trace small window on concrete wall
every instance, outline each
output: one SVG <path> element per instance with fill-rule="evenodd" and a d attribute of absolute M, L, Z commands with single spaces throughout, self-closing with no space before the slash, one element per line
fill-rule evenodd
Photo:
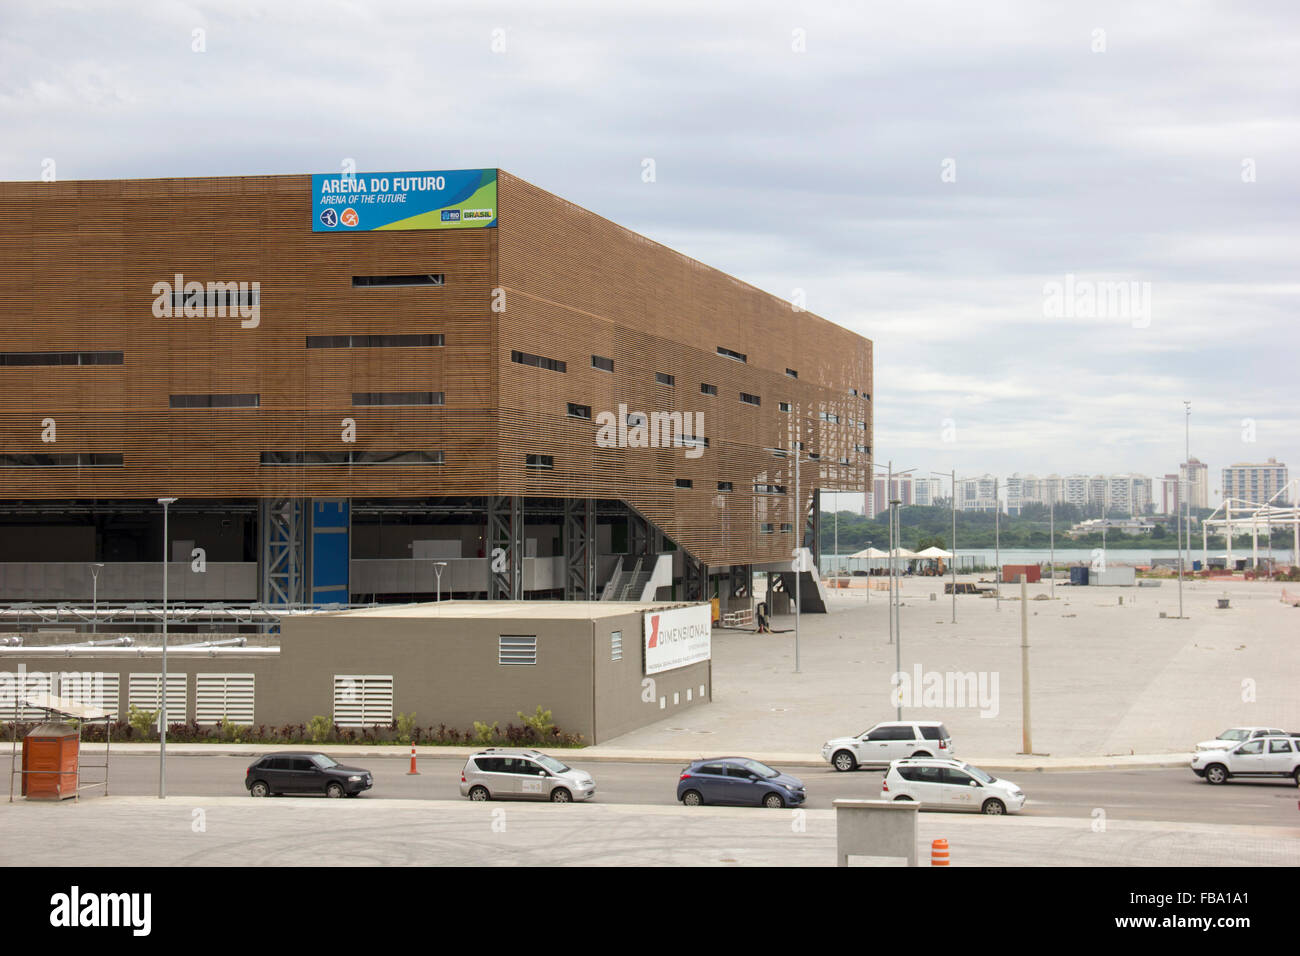
<path fill-rule="evenodd" d="M 128 680 L 128 714 L 130 705 L 144 711 L 158 712 L 161 720 L 161 675 L 157 673 L 130 673 Z M 186 699 L 187 675 L 168 672 L 167 678 L 166 707 L 167 712 L 166 717 L 168 724 L 187 721 L 187 703 Z"/>
<path fill-rule="evenodd" d="M 252 725 L 254 721 L 255 676 L 251 674 L 196 674 L 196 699 L 195 720 L 199 723 L 219 723 L 226 719 L 235 724 Z"/>
<path fill-rule="evenodd" d="M 622 637 L 622 631 L 615 631 L 611 633 L 611 661 L 621 661 L 623 656 Z"/>
<path fill-rule="evenodd" d="M 391 725 L 393 721 L 393 677 L 389 675 L 334 675 L 333 712 L 334 722 L 340 727 L 370 727 Z"/>
<path fill-rule="evenodd" d="M 503 635 L 499 637 L 499 665 L 535 665 L 537 661 L 537 636 Z"/>

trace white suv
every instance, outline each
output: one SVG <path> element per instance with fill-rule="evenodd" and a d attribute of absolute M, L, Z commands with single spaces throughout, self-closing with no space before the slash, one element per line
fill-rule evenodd
<path fill-rule="evenodd" d="M 978 811 L 991 816 L 1022 810 L 1026 799 L 1024 793 L 1012 782 L 999 779 L 978 768 L 955 759 L 909 759 L 892 762 L 882 784 L 881 800 L 915 801 L 926 807 L 955 810 Z"/>
<path fill-rule="evenodd" d="M 939 721 L 885 721 L 877 724 L 855 737 L 834 738 L 822 746 L 822 756 L 838 770 L 845 772 L 855 770 L 860 766 L 882 768 L 897 760 L 910 757 L 949 757 L 953 754 L 951 737 L 946 727 Z"/>

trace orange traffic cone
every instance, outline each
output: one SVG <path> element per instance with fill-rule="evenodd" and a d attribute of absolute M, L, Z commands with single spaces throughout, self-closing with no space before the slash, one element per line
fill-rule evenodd
<path fill-rule="evenodd" d="M 932 841 L 932 847 L 931 866 L 949 866 L 949 845 L 946 839 L 936 839 Z"/>
<path fill-rule="evenodd" d="M 410 768 L 407 775 L 419 775 L 416 762 L 416 746 L 413 741 L 411 748 L 410 763 Z"/>

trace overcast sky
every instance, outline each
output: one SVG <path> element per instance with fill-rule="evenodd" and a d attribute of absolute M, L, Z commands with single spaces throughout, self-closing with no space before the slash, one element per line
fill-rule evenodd
<path fill-rule="evenodd" d="M 1183 453 L 1183 399 L 1192 400 L 1192 454 L 1209 463 L 1212 492 L 1226 463 L 1276 458 L 1300 470 L 1297 298 L 1300 6 L 1292 2 L 1154 3 L 952 2 L 794 3 L 338 2 L 108 3 L 0 2 L 0 179 L 38 179 L 48 157 L 61 179 L 331 172 L 350 156 L 362 171 L 499 167 L 786 299 L 803 289 L 809 309 L 875 341 L 875 448 L 880 464 L 975 473 L 1173 472 Z M 1128 300 L 1087 293 L 1122 281 Z M 654 160 L 654 182 L 644 182 L 645 159 Z"/>

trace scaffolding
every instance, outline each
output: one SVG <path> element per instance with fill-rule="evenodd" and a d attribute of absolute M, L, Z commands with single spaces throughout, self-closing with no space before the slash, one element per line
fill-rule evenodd
<path fill-rule="evenodd" d="M 114 715 L 104 710 L 86 705 L 78 701 L 43 693 L 28 695 L 19 692 L 16 696 L 17 705 L 10 725 L 12 745 L 9 803 L 14 803 L 15 779 L 20 776 L 63 773 L 62 769 L 46 770 L 19 769 L 18 754 L 18 730 L 24 714 L 29 710 L 42 712 L 47 721 L 53 716 L 76 721 L 78 736 L 75 800 L 79 801 L 81 790 L 101 787 L 107 797 L 112 722 Z M 81 731 L 85 724 L 103 722 L 105 727 L 105 747 L 103 764 L 82 764 Z M 83 767 L 90 769 L 103 769 L 103 780 L 82 783 L 81 773 Z"/>
<path fill-rule="evenodd" d="M 1267 563 L 1271 569 L 1272 532 L 1275 526 L 1284 527 L 1291 524 L 1293 534 L 1292 565 L 1300 564 L 1300 504 L 1278 505 L 1273 502 L 1300 486 L 1300 477 L 1290 481 L 1271 496 L 1266 502 L 1260 503 L 1238 498 L 1228 498 L 1202 523 L 1203 539 L 1203 554 L 1202 567 L 1209 568 L 1208 539 L 1211 531 L 1223 531 L 1226 540 L 1225 567 L 1229 570 L 1234 569 L 1233 535 L 1236 530 L 1249 531 L 1252 538 L 1252 570 L 1259 567 L 1259 532 L 1264 530 L 1268 547 Z M 1291 494 L 1288 499 L 1300 502 L 1300 495 Z"/>

